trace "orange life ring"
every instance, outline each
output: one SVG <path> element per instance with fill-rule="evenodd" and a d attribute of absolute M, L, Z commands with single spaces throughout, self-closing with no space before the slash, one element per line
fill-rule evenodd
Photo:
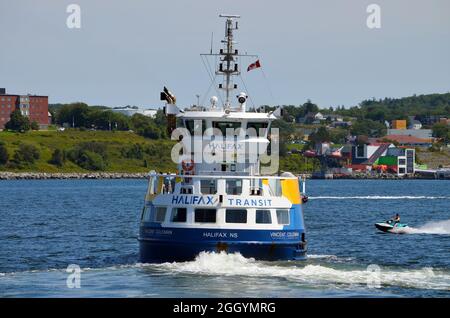
<path fill-rule="evenodd" d="M 194 169 L 194 162 L 191 158 L 191 160 L 185 161 L 183 159 L 182 163 L 182 167 L 184 171 L 190 171 Z"/>

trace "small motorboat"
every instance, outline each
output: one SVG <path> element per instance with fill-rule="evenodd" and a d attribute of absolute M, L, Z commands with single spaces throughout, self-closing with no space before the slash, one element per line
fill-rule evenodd
<path fill-rule="evenodd" d="M 389 220 L 385 222 L 375 223 L 375 227 L 379 230 L 383 232 L 386 232 L 400 234 L 406 233 L 409 228 L 407 224 L 400 223 L 396 223 L 392 220 Z"/>

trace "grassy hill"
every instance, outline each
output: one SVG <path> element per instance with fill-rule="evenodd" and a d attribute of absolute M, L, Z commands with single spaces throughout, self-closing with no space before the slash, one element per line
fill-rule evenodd
<path fill-rule="evenodd" d="M 153 169 L 159 171 L 175 171 L 176 167 L 170 157 L 170 151 L 174 142 L 167 140 L 149 140 L 132 132 L 116 131 L 82 131 L 69 129 L 63 132 L 57 131 L 30 131 L 26 133 L 0 132 L 0 141 L 5 144 L 9 154 L 9 163 L 5 165 L 0 165 L 0 171 L 33 172 L 87 172 L 93 170 L 85 169 L 71 160 L 66 158 L 62 166 L 49 163 L 56 148 L 67 154 L 87 143 L 101 145 L 104 150 L 104 172 L 147 172 Z M 14 164 L 14 155 L 21 144 L 33 145 L 39 150 L 39 158 L 35 162 L 18 165 Z"/>

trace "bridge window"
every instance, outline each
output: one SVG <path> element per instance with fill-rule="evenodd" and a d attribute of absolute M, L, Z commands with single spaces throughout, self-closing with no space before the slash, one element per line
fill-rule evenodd
<path fill-rule="evenodd" d="M 242 194 L 242 180 L 227 180 L 226 183 L 226 193 L 229 194 L 234 195 L 238 195 Z"/>
<path fill-rule="evenodd" d="M 276 211 L 277 215 L 277 218 L 278 224 L 287 225 L 290 223 L 289 210 L 288 210 L 282 209 L 284 210 L 278 210 Z"/>
<path fill-rule="evenodd" d="M 272 223 L 271 219 L 271 215 L 270 210 L 256 210 L 256 223 L 259 224 L 270 224 Z"/>
<path fill-rule="evenodd" d="M 216 223 L 216 218 L 217 210 L 215 209 L 195 209 L 195 222 L 198 223 Z"/>
<path fill-rule="evenodd" d="M 216 194 L 217 192 L 217 181 L 212 179 L 207 179 L 209 180 L 202 180 L 200 181 L 201 185 L 201 193 L 204 194 Z"/>
<path fill-rule="evenodd" d="M 247 223 L 247 210 L 241 209 L 227 209 L 226 212 L 226 223 Z"/>
<path fill-rule="evenodd" d="M 201 131 L 201 134 L 203 134 L 206 129 L 206 125 L 205 120 L 186 120 L 185 123 L 185 128 L 187 128 L 192 137 L 193 135 L 194 137 L 194 132 L 197 130 Z M 201 124 L 201 128 L 200 126 Z"/>
<path fill-rule="evenodd" d="M 255 136 L 253 135 L 256 131 L 256 136 L 265 136 L 268 125 L 268 123 L 266 122 L 248 122 L 247 127 L 247 135 L 249 135 L 249 129 L 253 129 L 256 130 L 252 132 L 251 135 L 251 136 Z"/>
<path fill-rule="evenodd" d="M 220 130 L 224 139 L 227 135 L 227 128 L 232 129 L 233 129 L 233 135 L 237 135 L 236 134 L 235 130 L 242 127 L 240 122 L 213 122 L 213 128 L 216 128 Z"/>
<path fill-rule="evenodd" d="M 187 209 L 185 208 L 174 208 L 172 212 L 172 222 L 186 222 L 187 214 Z"/>

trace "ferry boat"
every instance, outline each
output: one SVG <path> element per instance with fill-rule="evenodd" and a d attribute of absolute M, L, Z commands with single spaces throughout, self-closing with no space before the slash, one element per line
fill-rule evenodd
<path fill-rule="evenodd" d="M 166 102 L 164 109 L 172 137 L 179 139 L 178 168 L 177 173 L 162 173 L 150 172 L 147 191 L 140 222 L 139 237 L 140 261 L 146 263 L 152 263 L 194 260 L 201 251 L 239 253 L 245 257 L 261 260 L 296 260 L 305 258 L 307 247 L 302 206 L 302 179 L 288 172 L 277 175 L 278 169 L 273 173 L 264 173 L 263 159 L 274 152 L 273 147 L 277 139 L 271 132 L 271 124 L 279 115 L 280 111 L 260 112 L 247 110 L 247 93 L 241 93 L 232 101 L 231 94 L 237 87 L 232 78 L 240 75 L 238 59 L 247 55 L 241 55 L 234 47 L 233 31 L 238 30 L 237 15 L 219 15 L 226 19 L 224 46 L 218 54 L 204 54 L 215 56 L 219 62 L 214 73 L 223 77 L 223 82 L 217 87 L 223 90 L 223 100 L 220 106 L 218 96 L 211 97 L 209 106 L 196 105 L 183 110 L 177 106 L 175 96 L 165 87 L 160 98 Z M 257 134 L 248 134 L 253 129 Z"/>

